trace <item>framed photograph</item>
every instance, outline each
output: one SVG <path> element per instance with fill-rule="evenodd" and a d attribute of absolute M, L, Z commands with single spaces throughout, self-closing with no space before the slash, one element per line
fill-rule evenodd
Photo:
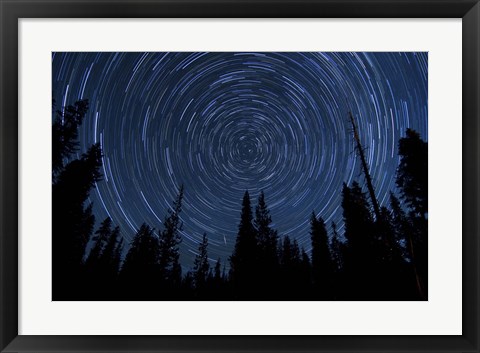
<path fill-rule="evenodd" d="M 2 1 L 1 78 L 1 314 L 0 346 L 1 352 L 100 351 L 294 351 L 425 351 L 478 352 L 478 127 L 480 6 L 477 1 L 280 2 L 192 1 L 166 2 L 100 1 L 38 1 L 24 2 Z"/>

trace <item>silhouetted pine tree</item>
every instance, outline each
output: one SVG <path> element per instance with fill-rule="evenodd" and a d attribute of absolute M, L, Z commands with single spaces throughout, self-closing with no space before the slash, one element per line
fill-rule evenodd
<path fill-rule="evenodd" d="M 278 295 L 279 299 L 288 300 L 295 300 L 304 295 L 302 292 L 302 288 L 308 284 L 304 283 L 305 277 L 303 271 L 304 265 L 303 260 L 298 243 L 296 240 L 291 241 L 290 236 L 285 236 L 280 246 L 280 253 L 279 257 L 280 263 L 280 275 L 281 283 L 279 284 L 280 288 Z"/>
<path fill-rule="evenodd" d="M 120 234 L 120 230 L 117 225 L 111 232 L 105 247 L 100 257 L 99 261 L 100 265 L 104 270 L 107 277 L 112 278 L 116 278 L 118 274 L 120 267 L 121 257 L 123 250 L 123 239 Z"/>
<path fill-rule="evenodd" d="M 85 261 L 85 292 L 87 297 L 93 298 L 97 299 L 103 297 L 104 293 L 107 288 L 104 285 L 107 279 L 104 277 L 106 276 L 104 268 L 100 263 L 100 259 L 106 246 L 111 233 L 111 222 L 110 218 L 106 218 L 94 234 L 92 239 L 94 242 L 93 246 Z"/>
<path fill-rule="evenodd" d="M 84 154 L 80 158 L 70 162 L 58 172 L 52 187 L 52 245 L 53 277 L 53 294 L 54 300 L 69 300 L 82 295 L 83 288 L 82 279 L 82 267 L 86 246 L 92 233 L 95 219 L 92 213 L 91 205 L 85 206 L 91 190 L 101 178 L 101 150 L 99 144 L 95 144 Z"/>
<path fill-rule="evenodd" d="M 344 235 L 347 241 L 345 248 L 344 259 L 345 288 L 343 293 L 348 297 L 353 297 L 353 299 L 369 299 L 378 294 L 374 286 L 378 283 L 377 268 L 379 261 L 379 254 L 374 250 L 378 248 L 374 233 L 374 226 L 372 216 L 368 202 L 365 195 L 357 182 L 353 182 L 352 187 L 349 188 L 346 184 L 343 185 L 342 196 L 342 202 L 345 231 Z"/>
<path fill-rule="evenodd" d="M 215 264 L 214 271 L 214 278 L 215 282 L 220 283 L 222 280 L 221 261 L 221 260 L 222 259 L 218 258 Z"/>
<path fill-rule="evenodd" d="M 377 289 L 379 294 L 383 300 L 389 300 L 408 299 L 412 292 L 412 282 L 406 278 L 414 279 L 412 274 L 407 275 L 408 268 L 407 264 L 402 256 L 402 250 L 399 244 L 396 240 L 396 232 L 391 212 L 385 207 L 380 207 L 380 217 L 376 223 L 377 248 L 372 249 L 380 255 L 380 260 L 377 266 L 377 271 L 381 284 Z"/>
<path fill-rule="evenodd" d="M 99 265 L 101 271 L 104 275 L 103 279 L 104 297 L 107 300 L 118 298 L 118 294 L 119 290 L 118 285 L 118 280 L 122 255 L 123 253 L 123 239 L 120 233 L 119 227 L 117 226 L 112 231 L 100 258 Z"/>
<path fill-rule="evenodd" d="M 402 207 L 398 198 L 391 192 L 390 197 L 391 214 L 392 222 L 395 233 L 395 238 L 400 254 L 404 260 L 405 266 L 404 273 L 406 290 L 413 286 L 416 288 L 410 291 L 410 296 L 415 296 L 419 299 L 426 299 L 426 283 L 423 283 L 424 280 L 419 273 L 417 267 L 414 240 L 416 233 L 410 218 L 406 214 Z M 411 282 L 412 278 L 414 279 L 414 283 Z M 416 294 L 411 294 L 412 291 Z"/>
<path fill-rule="evenodd" d="M 329 242 L 325 224 L 322 218 L 317 218 L 314 212 L 312 212 L 310 223 L 311 227 L 310 231 L 312 247 L 312 273 L 314 290 L 315 290 L 317 298 L 330 299 L 332 295 L 332 279 L 334 267 L 328 244 Z"/>
<path fill-rule="evenodd" d="M 55 183 L 58 174 L 63 170 L 65 163 L 72 154 L 78 151 L 78 128 L 82 123 L 88 109 L 88 100 L 79 100 L 72 105 L 65 107 L 61 112 L 60 110 L 54 111 L 55 116 L 52 128 L 52 175 L 53 183 Z M 53 106 L 56 104 L 53 100 Z"/>
<path fill-rule="evenodd" d="M 85 275 L 86 297 L 97 300 L 108 300 L 117 297 L 117 280 L 123 247 L 123 239 L 117 239 L 121 238 L 118 226 L 111 230 L 112 223 L 110 218 L 106 218 L 101 224 L 99 228 L 95 233 L 93 239 L 95 242 L 85 262 Z"/>
<path fill-rule="evenodd" d="M 380 219 L 377 220 L 377 227 L 378 239 L 381 241 L 384 248 L 382 250 L 384 251 L 383 256 L 383 260 L 388 262 L 392 261 L 396 261 L 396 257 L 399 256 L 399 249 L 395 240 L 395 231 L 392 218 L 391 213 L 384 205 L 380 209 Z"/>
<path fill-rule="evenodd" d="M 215 266 L 213 270 L 213 277 L 214 287 L 219 287 L 221 286 L 223 281 L 222 268 L 222 259 L 221 261 L 219 257 L 217 260 L 217 262 L 215 262 Z"/>
<path fill-rule="evenodd" d="M 337 226 L 335 222 L 332 222 L 332 234 L 330 246 L 330 251 L 332 255 L 332 262 L 334 267 L 333 272 L 334 273 L 332 283 L 334 300 L 342 299 L 346 297 L 345 295 L 350 289 L 346 284 L 347 280 L 344 265 L 344 257 L 347 252 L 347 247 L 345 243 L 341 241 L 337 230 Z"/>
<path fill-rule="evenodd" d="M 339 240 L 339 236 L 337 231 L 337 227 L 335 222 L 332 222 L 332 235 L 331 239 L 330 252 L 332 255 L 332 259 L 334 266 L 335 273 L 336 272 L 340 272 L 343 267 L 343 248 L 344 244 Z"/>
<path fill-rule="evenodd" d="M 163 294 L 169 296 L 175 295 L 173 294 L 180 286 L 182 278 L 182 272 L 179 260 L 179 245 L 182 240 L 181 236 L 182 224 L 180 217 L 182 206 L 182 202 L 184 194 L 184 190 L 183 185 L 181 185 L 179 191 L 172 208 L 168 210 L 168 215 L 164 221 L 164 230 L 159 233 L 159 279 Z"/>
<path fill-rule="evenodd" d="M 99 262 L 104 250 L 111 235 L 112 230 L 111 229 L 112 224 L 111 220 L 108 216 L 101 224 L 99 228 L 95 233 L 92 239 L 95 242 L 85 262 L 85 265 L 90 275 L 94 275 L 96 271 L 98 273 Z"/>
<path fill-rule="evenodd" d="M 254 224 L 256 229 L 257 241 L 257 254 L 258 258 L 257 269 L 258 282 L 257 293 L 260 297 L 268 298 L 277 291 L 276 284 L 279 279 L 278 266 L 278 255 L 277 250 L 278 238 L 277 231 L 271 228 L 272 219 L 265 201 L 265 197 L 263 191 L 262 191 L 259 196 L 255 214 Z"/>
<path fill-rule="evenodd" d="M 118 278 L 118 276 L 121 266 L 121 262 L 124 246 L 124 242 L 123 237 L 120 236 L 120 240 L 117 242 L 117 246 L 115 248 L 114 254 L 113 258 L 111 262 L 111 267 L 112 273 L 116 274 Z M 119 227 L 116 227 L 113 232 L 112 234 L 112 238 L 118 234 L 119 234 Z M 115 238 L 118 239 L 118 237 Z"/>
<path fill-rule="evenodd" d="M 256 232 L 252 223 L 253 219 L 249 194 L 247 190 L 243 196 L 241 217 L 237 235 L 236 242 L 233 253 L 230 258 L 231 269 L 230 270 L 230 275 L 234 289 L 234 294 L 239 299 L 245 299 L 254 298 L 257 294 L 256 290 L 257 274 L 257 245 Z"/>
<path fill-rule="evenodd" d="M 406 137 L 400 139 L 399 146 L 400 164 L 397 171 L 397 177 L 396 181 L 397 185 L 400 189 L 402 198 L 408 207 L 410 220 L 413 232 L 411 234 L 412 239 L 410 250 L 415 258 L 415 265 L 422 289 L 422 295 L 425 300 L 428 296 L 427 286 L 428 280 L 428 172 L 428 144 L 420 138 L 419 133 L 411 129 L 407 129 L 406 133 Z"/>
<path fill-rule="evenodd" d="M 181 288 L 181 292 L 177 298 L 174 299 L 178 300 L 183 299 L 190 300 L 194 300 L 199 299 L 195 294 L 194 281 L 193 274 L 190 270 L 183 276 L 182 281 Z"/>
<path fill-rule="evenodd" d="M 425 218 L 428 211 L 428 144 L 422 140 L 417 132 L 411 129 L 406 129 L 406 137 L 400 139 L 399 146 L 400 164 L 398 168 L 396 182 L 401 191 L 402 198 L 406 203 L 415 217 Z"/>
<path fill-rule="evenodd" d="M 300 276 L 300 286 L 298 294 L 298 299 L 307 299 L 312 300 L 316 298 L 313 292 L 312 279 L 312 269 L 310 257 L 307 253 L 303 247 L 301 250 L 301 255 Z"/>
<path fill-rule="evenodd" d="M 403 249 L 402 256 L 409 261 L 411 261 L 411 253 L 408 248 L 412 241 L 412 226 L 408 217 L 401 206 L 400 201 L 391 191 L 390 196 L 390 202 L 392 225 L 393 225 L 395 241 L 398 243 L 400 248 Z"/>
<path fill-rule="evenodd" d="M 134 238 L 130 248 L 125 258 L 120 274 L 121 283 L 122 287 L 122 291 L 127 298 L 133 300 L 145 300 L 157 298 L 157 285 L 159 271 L 158 270 L 158 262 L 159 246 L 158 239 L 154 233 L 154 229 L 143 223 Z"/>
<path fill-rule="evenodd" d="M 208 239 L 206 233 L 203 234 L 202 242 L 199 244 L 198 253 L 195 258 L 194 262 L 193 275 L 194 285 L 198 296 L 199 295 L 203 295 L 205 291 L 210 269 L 207 250 L 208 246 Z"/>

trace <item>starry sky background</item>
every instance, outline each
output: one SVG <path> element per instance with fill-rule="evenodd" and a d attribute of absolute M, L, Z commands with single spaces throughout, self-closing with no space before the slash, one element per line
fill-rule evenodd
<path fill-rule="evenodd" d="M 181 182 L 186 188 L 181 218 L 184 222 L 180 261 L 185 270 L 190 269 L 203 233 L 207 232 L 211 265 L 219 256 L 224 264 L 233 250 L 239 221 L 243 194 L 248 188 L 254 207 L 260 191 L 264 191 L 274 224 L 280 236 L 293 236 L 306 250 L 310 250 L 309 219 L 312 211 L 323 218 L 330 229 L 332 221 L 336 222 L 340 235 L 343 230 L 341 199 L 342 183 L 357 180 L 366 188 L 359 161 L 354 152 L 354 143 L 348 116 L 350 110 L 355 117 L 380 205 L 388 205 L 390 191 L 395 191 L 395 173 L 399 161 L 397 153 L 398 141 L 408 127 L 415 129 L 427 141 L 428 93 L 428 53 L 382 52 L 297 53 L 293 52 L 229 53 L 150 53 L 71 52 L 52 54 L 52 91 L 58 108 L 84 98 L 90 99 L 90 108 L 79 133 L 81 153 L 94 143 L 100 142 L 103 152 L 103 179 L 91 193 L 97 224 L 108 216 L 119 226 L 128 245 L 143 221 L 159 230 Z"/>

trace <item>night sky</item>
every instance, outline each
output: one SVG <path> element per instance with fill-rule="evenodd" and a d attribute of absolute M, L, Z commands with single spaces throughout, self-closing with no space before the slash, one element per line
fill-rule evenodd
<path fill-rule="evenodd" d="M 226 262 L 235 242 L 243 194 L 248 188 L 254 207 L 260 190 L 264 191 L 274 224 L 280 236 L 288 235 L 297 239 L 300 246 L 310 249 L 309 219 L 313 209 L 330 226 L 332 221 L 337 222 L 340 234 L 343 229 L 341 201 L 342 183 L 357 180 L 366 188 L 356 153 L 347 112 L 352 111 L 357 123 L 380 205 L 388 205 L 389 191 L 395 191 L 395 172 L 398 165 L 397 146 L 407 127 L 415 129 L 427 140 L 427 105 L 428 53 L 296 53 L 292 52 L 236 53 L 103 53 L 52 53 L 52 91 L 58 108 L 84 98 L 90 99 L 90 108 L 79 133 L 81 153 L 95 142 L 100 142 L 103 150 L 103 179 L 91 193 L 97 224 L 108 216 L 118 225 L 128 244 L 143 221 L 159 230 L 181 182 L 186 188 L 181 218 L 184 222 L 180 261 L 185 270 L 190 269 L 202 235 L 205 231 L 209 239 L 209 257 L 214 261 L 219 257 Z"/>

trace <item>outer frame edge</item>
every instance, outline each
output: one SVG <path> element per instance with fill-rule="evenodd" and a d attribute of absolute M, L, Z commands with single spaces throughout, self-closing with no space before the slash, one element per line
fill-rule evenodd
<path fill-rule="evenodd" d="M 2 31 L 0 47 L 0 81 L 1 85 L 0 108 L 1 119 L 0 124 L 0 225 L 1 235 L 0 302 L 1 308 L 0 349 L 4 352 L 51 352 L 125 351 L 174 352 L 198 351 L 247 351 L 252 352 L 285 351 L 336 351 L 331 345 L 337 339 L 325 336 L 325 349 L 304 346 L 295 348 L 288 344 L 282 349 L 267 345 L 272 342 L 283 340 L 274 338 L 226 337 L 219 340 L 215 337 L 189 338 L 195 344 L 184 345 L 178 337 L 131 337 L 85 336 L 18 336 L 18 290 L 16 285 L 18 273 L 17 215 L 18 197 L 15 201 L 18 184 L 18 163 L 17 96 L 18 90 L 17 69 L 18 37 L 17 19 L 23 17 L 82 17 L 91 11 L 73 14 L 74 10 L 93 4 L 88 1 L 68 1 L 64 2 L 39 0 L 22 2 L 0 1 L 0 11 Z M 464 134 L 468 133 L 464 146 L 471 150 L 464 158 L 464 162 L 474 164 L 464 168 L 464 183 L 473 189 L 464 193 L 464 206 L 471 207 L 472 216 L 478 212 L 479 190 L 478 186 L 479 128 L 479 59 L 480 7 L 477 1 L 449 1 L 423 1 L 420 6 L 402 10 L 411 17 L 438 17 L 421 15 L 438 4 L 443 10 L 435 12 L 443 17 L 464 17 L 463 48 L 463 89 L 464 117 L 473 120 L 468 132 L 464 127 Z M 468 254 L 464 261 L 464 281 L 472 281 L 472 293 L 464 291 L 464 303 L 473 304 L 470 308 L 464 308 L 464 336 L 452 339 L 430 340 L 437 341 L 436 347 L 429 346 L 427 337 L 410 337 L 410 344 L 415 351 L 423 352 L 440 350 L 478 352 L 478 324 L 479 320 L 478 303 L 479 270 L 478 253 L 478 220 L 471 221 L 466 230 L 472 232 L 472 243 L 468 238 L 462 247 Z M 400 336 L 379 338 L 372 347 L 373 337 L 349 337 L 359 345 L 354 351 L 385 350 L 385 345 L 390 343 L 389 351 L 412 351 L 398 341 L 403 341 Z M 234 11 L 214 12 L 218 2 L 209 2 L 210 6 L 198 6 L 189 11 L 197 12 L 196 17 L 203 17 L 210 10 L 219 15 L 226 14 L 236 17 Z M 96 7 L 97 17 L 116 17 L 111 5 L 117 1 L 102 1 Z M 376 1 L 363 2 L 367 14 L 369 5 L 378 11 L 372 17 L 382 17 L 381 9 L 389 1 L 384 1 L 381 6 Z M 345 6 L 343 0 L 336 5 L 323 2 L 323 6 L 331 9 L 325 14 L 333 14 L 337 11 L 348 13 L 345 9 L 335 11 L 335 6 Z M 182 5 L 169 12 L 167 17 L 176 17 L 186 8 Z M 412 1 L 396 1 L 397 6 L 404 7 L 416 2 Z M 272 7 L 276 2 L 263 2 L 263 6 Z M 177 343 L 179 349 L 172 349 L 171 343 Z M 342 17 L 363 17 L 362 13 L 355 15 Z M 146 12 L 141 10 L 138 17 L 153 17 L 141 15 Z M 465 266 L 472 266 L 473 270 L 465 271 Z M 265 9 L 258 8 L 259 14 L 264 14 Z M 232 2 L 233 7 L 243 4 Z M 231 346 L 242 342 L 238 348 Z M 465 117 L 469 113 L 474 117 Z M 395 341 L 398 345 L 393 347 Z"/>
<path fill-rule="evenodd" d="M 462 86 L 463 94 L 462 101 L 463 111 L 462 115 L 463 123 L 462 133 L 463 139 L 463 154 L 462 158 L 463 170 L 463 213 L 462 220 L 463 226 L 462 249 L 463 255 L 462 262 L 463 272 L 462 276 L 463 288 L 462 298 L 463 304 L 463 335 L 473 346 L 477 353 L 479 349 L 479 271 L 479 223 L 478 218 L 480 194 L 479 181 L 480 141 L 480 106 L 479 102 L 480 92 L 480 3 L 478 3 L 463 17 L 462 36 Z"/>

